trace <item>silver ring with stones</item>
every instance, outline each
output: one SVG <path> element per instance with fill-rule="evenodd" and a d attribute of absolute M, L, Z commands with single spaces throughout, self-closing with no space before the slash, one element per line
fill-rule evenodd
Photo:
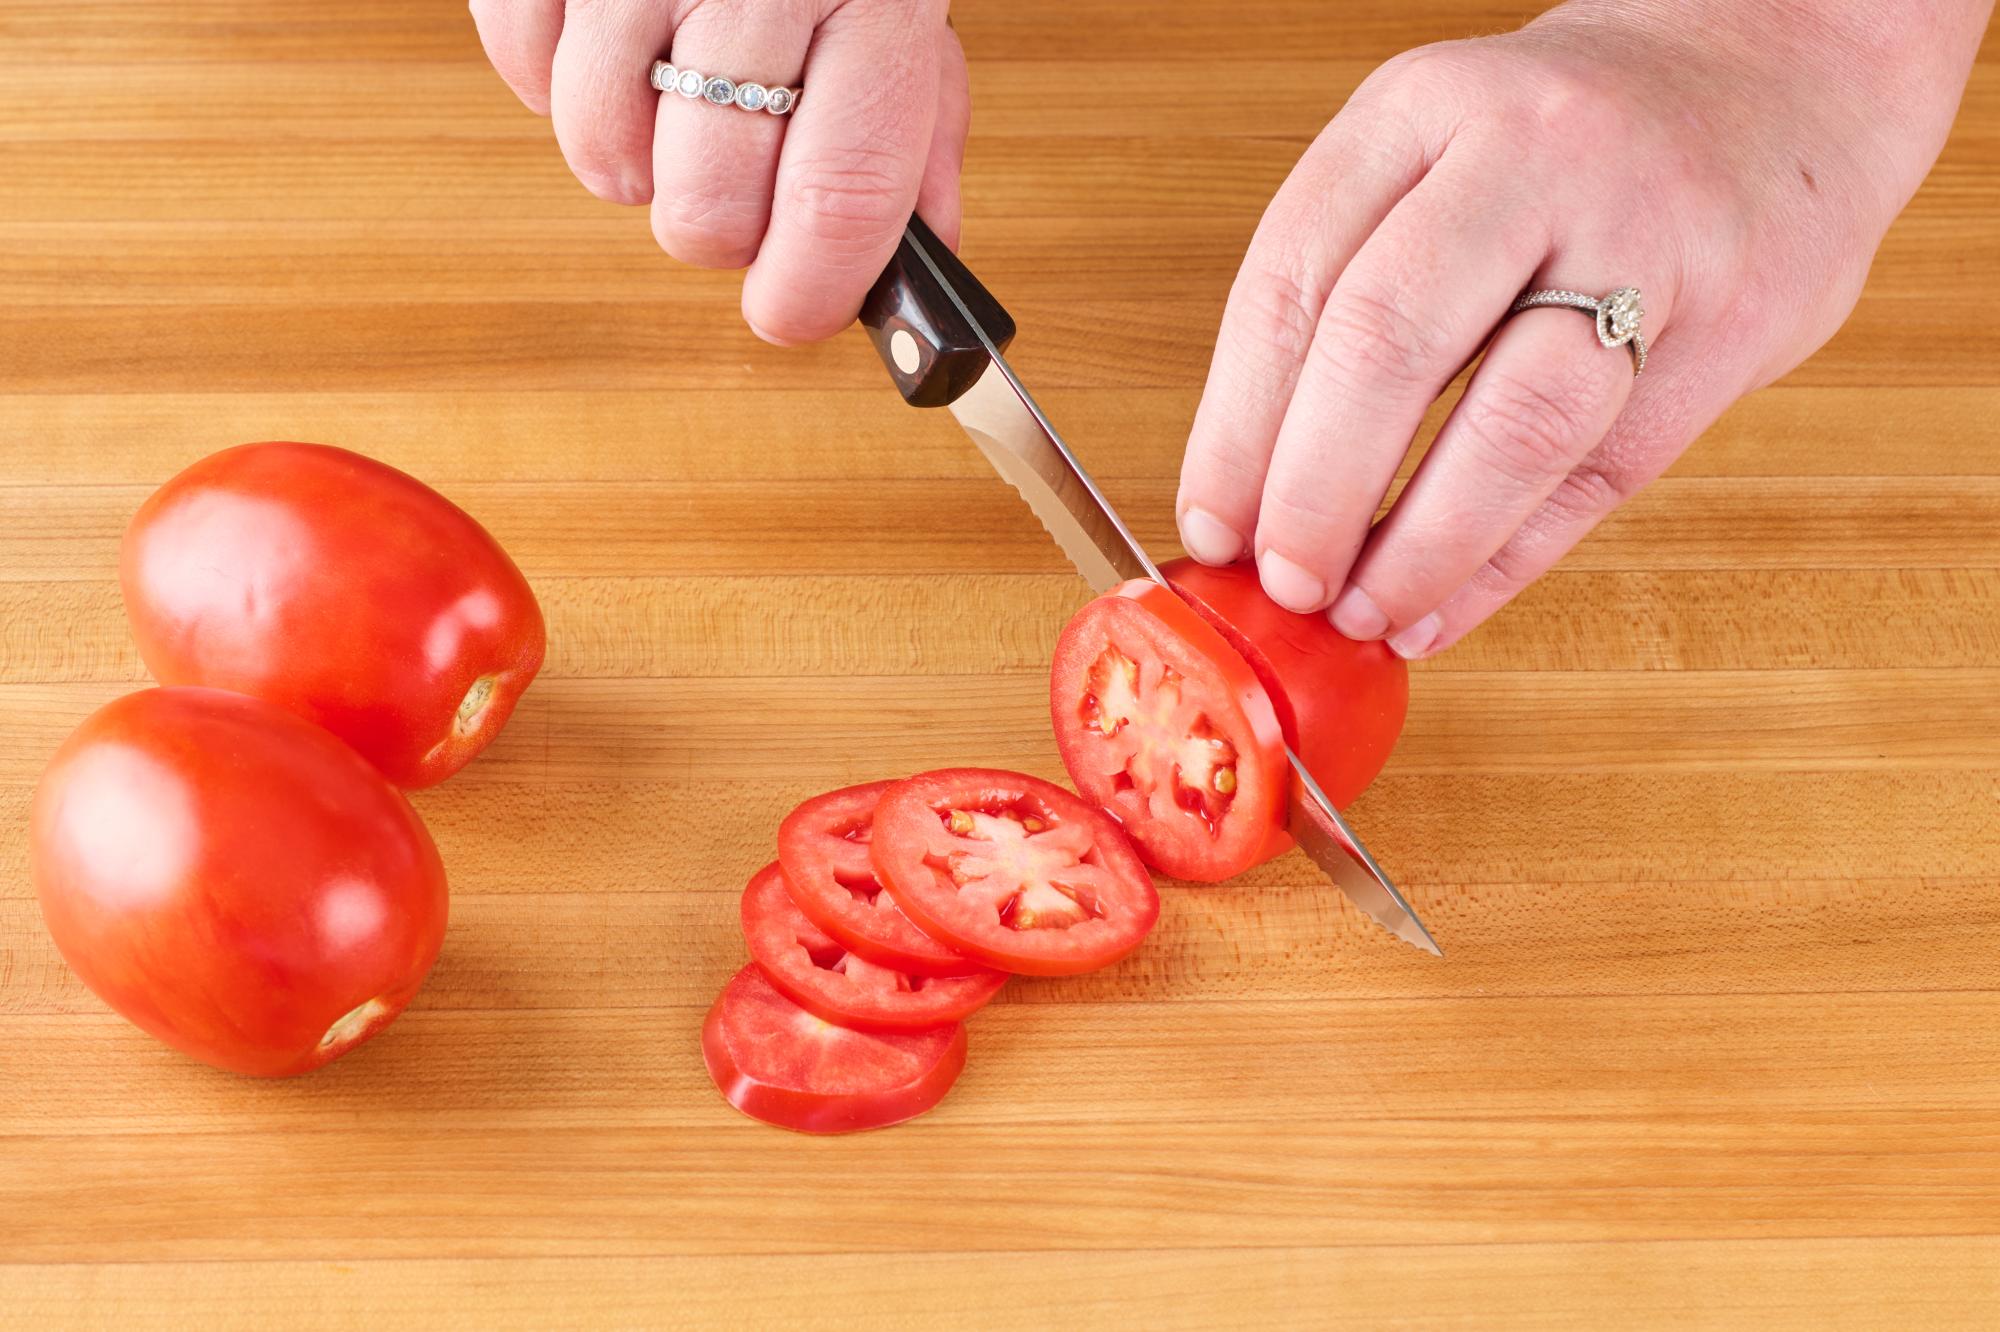
<path fill-rule="evenodd" d="M 1551 289 L 1529 291 L 1520 296 L 1511 307 L 1509 314 L 1546 307 L 1575 309 L 1594 315 L 1600 344 L 1609 349 L 1625 346 L 1633 357 L 1635 377 L 1644 371 L 1649 346 L 1640 326 L 1644 315 L 1639 288 L 1623 287 L 1600 299 L 1573 290 Z"/>
<path fill-rule="evenodd" d="M 676 93 L 690 100 L 703 101 L 719 107 L 734 106 L 742 110 L 780 116 L 788 115 L 796 106 L 802 90 L 796 88 L 770 87 L 754 82 L 738 82 L 719 75 L 704 75 L 692 69 L 680 68 L 664 60 L 656 60 L 651 67 L 650 82 L 655 91 Z"/>

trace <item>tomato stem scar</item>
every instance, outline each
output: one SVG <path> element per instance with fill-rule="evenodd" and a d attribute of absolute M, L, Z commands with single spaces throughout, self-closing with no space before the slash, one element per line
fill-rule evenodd
<path fill-rule="evenodd" d="M 387 1003 L 380 996 L 366 1001 L 348 1012 L 331 1025 L 318 1044 L 322 1050 L 348 1044 L 365 1034 L 388 1009 Z"/>
<path fill-rule="evenodd" d="M 490 702 L 495 688 L 494 677 L 486 676 L 475 681 L 462 700 L 456 712 L 455 728 L 460 735 L 466 735 L 477 728 L 478 720 Z"/>

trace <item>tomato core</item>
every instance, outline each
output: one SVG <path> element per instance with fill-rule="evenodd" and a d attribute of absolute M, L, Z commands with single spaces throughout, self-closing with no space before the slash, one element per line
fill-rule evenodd
<path fill-rule="evenodd" d="M 1114 790 L 1135 790 L 1169 798 L 1176 807 L 1198 815 L 1212 838 L 1218 836 L 1236 789 L 1237 751 L 1188 693 L 1183 676 L 1170 666 L 1150 661 L 1146 670 L 1114 645 L 1100 653 L 1088 673 L 1081 707 L 1084 723 L 1112 742 L 1107 757 L 1117 767 L 1110 775 Z"/>

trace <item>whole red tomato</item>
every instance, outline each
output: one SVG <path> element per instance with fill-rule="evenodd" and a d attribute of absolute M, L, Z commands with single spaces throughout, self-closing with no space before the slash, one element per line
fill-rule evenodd
<path fill-rule="evenodd" d="M 124 598 L 142 658 L 161 684 L 208 686 L 256 695 L 318 723 L 353 746 L 399 786 L 414 789 L 439 783 L 470 761 L 499 732 L 542 662 L 546 635 L 539 607 L 519 569 L 476 520 L 402 471 L 344 450 L 314 444 L 260 443 L 225 450 L 187 468 L 144 502 L 125 536 L 120 567 Z"/>
<path fill-rule="evenodd" d="M 167 688 L 127 695 L 90 716 L 57 752 L 36 791 L 31 818 L 33 876 L 47 925 L 65 959 L 93 991 L 129 1020 L 178 1050 L 224 1069 L 262 1076 L 293 1075 L 325 1064 L 373 1036 L 408 1005 L 437 957 L 447 918 L 446 879 L 433 841 L 405 798 L 359 755 L 326 732 L 259 699 L 207 689 Z"/>

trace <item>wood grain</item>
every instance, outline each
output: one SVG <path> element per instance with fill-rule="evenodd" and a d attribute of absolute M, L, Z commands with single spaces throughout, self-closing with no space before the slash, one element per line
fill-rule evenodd
<path fill-rule="evenodd" d="M 1886 241 L 1856 316 L 1814 361 L 1731 410 L 1670 472 L 1490 626 L 1416 675 L 1406 738 L 1354 815 L 1449 950 L 1442 965 L 1384 941 L 1294 853 L 1217 889 L 1174 887 L 1148 946 L 1100 976 L 1012 984 L 974 1025 L 967 1076 L 935 1114 L 897 1131 L 831 1142 L 781 1135 L 729 1113 L 700 1069 L 695 1026 L 741 954 L 735 898 L 794 801 L 833 784 L 970 761 L 1057 776 L 1042 673 L 1082 586 L 948 420 L 902 409 L 859 339 L 778 353 L 739 328 L 735 275 L 684 271 L 659 257 L 639 216 L 591 200 L 486 64 L 462 4 L 3 0 L 0 43 L 0 1327 L 889 1327 L 1989 1327 L 2000 1315 L 2000 304 L 2000 197 L 2000 47 L 1992 33 L 1939 168 Z M 217 446 L 252 438 L 315 438 L 359 448 L 427 478 L 490 525 L 530 573 L 552 626 L 549 665 L 500 743 L 460 779 L 417 798 L 453 875 L 452 934 L 416 1007 L 380 1040 L 307 1080 L 253 1084 L 189 1064 L 104 1010 L 48 944 L 29 882 L 26 809 L 46 755 L 88 710 L 144 682 L 115 582 L 119 532 L 151 487 Z M 1230 278 L 1267 198 L 1327 116 L 1378 61 L 1414 44 L 1514 25 L 1533 7 L 1476 0 L 1240 0 L 1222 32 L 1204 0 L 960 0 L 979 110 L 966 174 L 969 258 L 1021 318 L 1020 363 L 1146 540 L 1168 550 L 1177 462 Z M 1237 95 L 1246 78 L 1299 90 L 1270 103 Z"/>

